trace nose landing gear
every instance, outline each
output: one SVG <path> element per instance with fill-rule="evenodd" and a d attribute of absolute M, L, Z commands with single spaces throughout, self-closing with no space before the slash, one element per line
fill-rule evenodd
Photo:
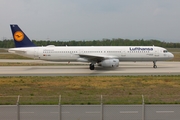
<path fill-rule="evenodd" d="M 153 61 L 153 68 L 157 68 L 156 62 L 158 61 Z"/>

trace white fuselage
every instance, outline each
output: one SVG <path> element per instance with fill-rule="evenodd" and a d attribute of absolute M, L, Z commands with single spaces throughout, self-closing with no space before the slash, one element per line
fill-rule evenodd
<path fill-rule="evenodd" d="M 37 59 L 52 61 L 67 61 L 69 62 L 74 61 L 89 62 L 91 61 L 86 60 L 86 56 L 85 59 L 80 55 L 97 56 L 103 56 L 111 58 L 116 58 L 120 60 L 118 61 L 160 61 L 169 60 L 173 58 L 174 56 L 172 53 L 168 52 L 165 48 L 153 46 L 83 46 L 85 47 L 79 46 L 68 46 L 64 47 L 58 46 L 49 46 L 45 47 L 31 47 L 13 48 L 9 49 L 9 52 L 32 58 Z"/>

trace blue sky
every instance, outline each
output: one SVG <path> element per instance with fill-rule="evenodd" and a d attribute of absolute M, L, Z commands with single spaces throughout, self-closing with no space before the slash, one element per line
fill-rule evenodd
<path fill-rule="evenodd" d="M 180 0 L 0 0 L 0 14 L 1 18 L 0 23 L 0 38 L 1 40 L 5 38 L 10 39 L 12 37 L 9 25 L 13 23 L 18 24 L 29 37 L 29 38 L 39 40 L 100 40 L 104 38 L 112 39 L 113 38 L 136 39 L 157 39 L 162 41 L 171 42 L 180 42 L 180 23 L 179 25 L 180 17 Z"/>

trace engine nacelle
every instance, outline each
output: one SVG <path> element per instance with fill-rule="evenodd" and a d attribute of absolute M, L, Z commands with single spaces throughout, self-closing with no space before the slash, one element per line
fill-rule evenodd
<path fill-rule="evenodd" d="M 98 66 L 107 67 L 118 67 L 119 65 L 119 59 L 105 59 L 107 60 L 103 60 L 103 61 L 98 63 Z"/>

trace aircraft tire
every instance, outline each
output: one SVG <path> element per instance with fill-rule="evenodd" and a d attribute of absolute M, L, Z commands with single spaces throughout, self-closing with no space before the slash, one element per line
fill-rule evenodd
<path fill-rule="evenodd" d="M 95 68 L 93 64 L 90 64 L 90 68 L 89 66 L 90 70 L 94 70 L 94 68 Z"/>
<path fill-rule="evenodd" d="M 153 68 L 157 68 L 157 65 L 154 65 Z"/>

